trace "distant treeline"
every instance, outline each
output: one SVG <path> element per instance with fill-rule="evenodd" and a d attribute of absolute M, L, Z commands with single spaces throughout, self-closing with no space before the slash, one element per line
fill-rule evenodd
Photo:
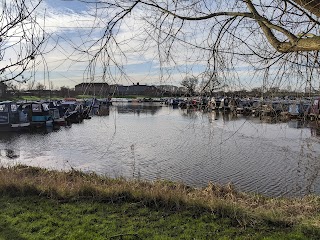
<path fill-rule="evenodd" d="M 224 96 L 235 97 L 239 97 L 246 98 L 244 97 L 259 98 L 263 97 L 266 98 L 281 97 L 279 98 L 290 97 L 294 98 L 320 96 L 319 92 L 300 92 L 280 90 L 277 91 L 271 90 L 263 92 L 255 90 L 249 91 L 245 90 L 233 91 L 223 92 L 225 91 L 206 92 L 200 93 L 196 91 L 195 96 L 210 96 L 215 97 Z M 83 98 L 86 97 L 93 97 L 91 96 L 85 96 L 71 88 L 61 87 L 60 90 L 49 90 L 45 89 L 27 90 L 10 90 L 8 89 L 0 94 L 0 100 L 17 99 L 24 97 L 36 97 L 49 99 L 50 98 L 56 98 L 79 97 Z M 166 90 L 160 93 L 150 94 L 146 95 L 146 97 L 193 97 L 188 94 L 184 92 L 180 91 L 170 91 Z M 100 96 L 94 96 L 98 98 L 117 97 L 134 97 L 132 96 L 116 95 Z"/>

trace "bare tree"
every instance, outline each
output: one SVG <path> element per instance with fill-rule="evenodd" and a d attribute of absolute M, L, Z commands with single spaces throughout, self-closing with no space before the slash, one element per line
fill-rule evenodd
<path fill-rule="evenodd" d="M 198 79 L 194 77 L 186 77 L 181 81 L 181 85 L 187 88 L 189 95 L 192 96 L 195 94 L 195 91 L 198 84 Z"/>
<path fill-rule="evenodd" d="M 36 88 L 36 90 L 41 91 L 46 90 L 46 86 L 40 83 L 37 83 Z"/>
<path fill-rule="evenodd" d="M 40 24 L 38 23 L 35 11 L 43 0 L 2 0 L 0 7 L 0 55 L 0 82 L 5 82 L 13 80 L 20 82 L 26 82 L 32 77 L 35 71 L 35 67 L 38 63 L 39 59 L 38 57 L 41 56 L 43 49 L 41 49 L 46 39 L 45 33 Z"/>
<path fill-rule="evenodd" d="M 208 94 L 208 95 L 212 96 L 214 91 L 220 90 L 226 86 L 222 84 L 222 80 L 220 79 L 219 78 L 217 73 L 208 71 L 201 74 L 201 76 L 202 80 L 200 84 L 200 93 Z"/>
<path fill-rule="evenodd" d="M 214 72 L 222 79 L 239 79 L 237 65 L 246 64 L 258 72 L 263 70 L 263 76 L 267 79 L 272 78 L 279 86 L 283 80 L 291 81 L 294 77 L 298 82 L 302 77 L 311 76 L 315 78 L 319 76 L 320 24 L 320 0 L 214 0 L 157 1 L 153 0 L 112 0 L 92 1 L 81 0 L 96 7 L 96 18 L 103 16 L 104 27 L 99 38 L 81 50 L 92 57 L 88 72 L 92 75 L 96 73 L 98 62 L 103 65 L 103 74 L 114 76 L 115 69 L 121 74 L 126 75 L 123 65 L 128 59 L 128 53 L 137 52 L 143 53 L 152 48 L 156 47 L 158 60 L 162 70 L 170 74 L 170 68 L 181 69 L 178 67 L 184 64 L 191 67 L 186 71 L 192 71 L 192 67 L 198 64 L 205 65 L 207 72 Z M 121 35 L 123 28 L 128 26 L 133 21 L 136 25 L 129 37 L 124 39 Z M 97 21 L 96 28 L 101 27 L 101 22 Z M 107 17 L 102 12 L 107 12 Z M 272 82 L 267 84 L 272 86 Z"/>

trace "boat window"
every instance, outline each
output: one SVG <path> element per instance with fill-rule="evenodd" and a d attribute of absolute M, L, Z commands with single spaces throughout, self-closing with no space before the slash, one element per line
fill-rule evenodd
<path fill-rule="evenodd" d="M 32 104 L 32 112 L 41 112 L 41 105 L 39 104 Z"/>
<path fill-rule="evenodd" d="M 45 111 L 49 111 L 49 109 L 48 104 L 43 104 L 43 110 Z"/>
<path fill-rule="evenodd" d="M 56 118 L 60 118 L 59 110 L 57 109 L 54 110 L 54 116 L 53 114 L 54 118 L 58 119 Z"/>
<path fill-rule="evenodd" d="M 16 112 L 17 110 L 17 105 L 15 104 L 11 104 L 11 112 Z"/>
<path fill-rule="evenodd" d="M 7 105 L 3 104 L 1 104 L 0 107 L 0 112 L 8 112 L 8 108 Z"/>
<path fill-rule="evenodd" d="M 68 107 L 71 111 L 75 111 L 76 109 L 76 105 L 74 105 L 70 104 Z"/>

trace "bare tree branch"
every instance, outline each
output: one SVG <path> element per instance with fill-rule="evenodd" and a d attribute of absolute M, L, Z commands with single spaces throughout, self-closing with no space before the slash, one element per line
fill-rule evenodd
<path fill-rule="evenodd" d="M 129 59 L 129 52 L 138 55 L 148 52 L 149 56 L 152 48 L 154 56 L 151 61 L 157 60 L 162 72 L 170 73 L 170 71 L 184 71 L 184 76 L 192 75 L 193 68 L 201 68 L 212 76 L 205 79 L 238 79 L 237 64 L 242 64 L 252 68 L 258 72 L 268 70 L 270 76 L 274 67 L 274 81 L 292 77 L 300 78 L 302 69 L 319 69 L 319 55 L 314 53 L 320 52 L 320 25 L 318 11 L 319 1 L 263 0 L 246 0 L 232 1 L 218 0 L 214 1 L 210 0 L 161 1 L 153 0 L 109 0 L 93 1 L 80 0 L 89 4 L 95 4 L 97 11 L 107 11 L 107 16 L 103 20 L 105 27 L 95 42 L 82 51 L 91 56 L 91 61 L 88 70 L 91 74 L 96 72 L 98 62 L 102 63 L 104 68 L 103 73 L 109 74 L 112 79 L 117 73 L 131 82 L 130 78 L 126 73 L 125 65 Z M 121 30 L 127 26 L 128 22 L 132 22 L 132 31 L 125 30 L 128 36 L 125 40 Z M 185 70 L 180 70 L 182 65 Z"/>
<path fill-rule="evenodd" d="M 291 0 L 303 8 L 309 11 L 313 14 L 317 16 L 318 17 L 320 17 L 320 0 Z"/>
<path fill-rule="evenodd" d="M 3 0 L 0 7 L 1 9 L 0 17 L 1 21 L 0 28 L 0 82 L 5 82 L 13 80 L 23 82 L 27 81 L 32 76 L 28 77 L 24 76 L 24 73 L 32 71 L 33 68 L 37 60 L 37 56 L 42 55 L 42 46 L 46 40 L 45 32 L 37 21 L 35 11 L 39 6 L 43 0 L 32 1 L 24 0 L 15 0 L 11 1 Z"/>

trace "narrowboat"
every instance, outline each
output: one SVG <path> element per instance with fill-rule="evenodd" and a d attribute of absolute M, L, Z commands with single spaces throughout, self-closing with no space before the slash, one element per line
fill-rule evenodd
<path fill-rule="evenodd" d="M 229 97 L 224 97 L 226 98 L 221 99 L 220 106 L 219 105 L 219 110 L 224 112 L 235 111 L 236 109 L 236 103 L 234 99 Z"/>
<path fill-rule="evenodd" d="M 230 99 L 228 98 L 222 98 L 221 101 L 219 108 L 219 110 L 224 111 L 228 111 L 230 110 L 229 105 L 229 103 Z"/>
<path fill-rule="evenodd" d="M 213 97 L 212 97 L 208 103 L 208 107 L 209 109 L 214 111 L 219 110 L 220 105 L 221 101 L 220 99 Z"/>
<path fill-rule="evenodd" d="M 240 99 L 237 101 L 237 105 L 236 112 L 237 114 L 248 115 L 252 114 L 252 101 L 251 101 L 247 99 Z"/>
<path fill-rule="evenodd" d="M 252 101 L 252 105 L 251 110 L 253 116 L 257 117 L 261 115 L 262 111 L 262 106 L 264 103 L 259 99 L 255 99 Z"/>
<path fill-rule="evenodd" d="M 53 126 L 64 126 L 66 125 L 66 121 L 64 115 L 63 109 L 61 105 L 61 101 L 46 101 L 42 103 L 48 104 L 47 105 L 49 109 L 49 113 L 51 117 L 53 122 Z"/>
<path fill-rule="evenodd" d="M 84 109 L 83 107 L 83 112 L 82 114 L 84 119 L 90 119 L 90 113 L 92 113 L 94 115 L 102 116 L 107 115 L 109 115 L 109 106 L 111 105 L 111 101 L 108 99 L 98 99 L 94 98 L 91 102 L 91 104 L 85 104 Z"/>
<path fill-rule="evenodd" d="M 275 116 L 279 116 L 281 113 L 289 111 L 288 110 L 287 103 L 286 105 L 283 101 L 275 100 L 276 101 L 272 101 L 272 107 L 273 115 Z"/>
<path fill-rule="evenodd" d="M 2 101 L 4 102 L 0 102 L 0 131 L 17 131 L 25 129 L 29 129 L 30 123 L 28 120 L 28 113 L 25 111 L 16 103 L 12 101 Z"/>
<path fill-rule="evenodd" d="M 299 118 L 307 116 L 309 108 L 310 108 L 310 103 L 308 102 L 300 101 L 296 101 L 289 104 L 289 108 L 288 111 L 291 118 Z"/>
<path fill-rule="evenodd" d="M 280 119 L 280 120 L 284 120 L 285 121 L 289 119 L 290 117 L 289 106 L 290 108 L 291 102 L 288 100 L 282 100 L 284 101 L 280 101 L 279 109 Z"/>
<path fill-rule="evenodd" d="M 61 102 L 61 104 L 63 111 L 64 116 L 68 124 L 73 123 L 79 123 L 83 121 L 83 105 L 79 103 L 76 99 L 65 99 L 65 100 Z"/>
<path fill-rule="evenodd" d="M 309 114 L 309 116 L 311 120 L 316 119 L 320 118 L 319 117 L 320 109 L 320 97 L 315 97 L 317 98 L 314 98 L 310 107 Z"/>
<path fill-rule="evenodd" d="M 178 106 L 181 101 L 180 99 L 176 98 L 171 98 L 173 99 L 169 99 L 169 105 L 173 106 L 174 107 L 178 107 Z"/>
<path fill-rule="evenodd" d="M 99 104 L 96 114 L 99 116 L 108 116 L 109 114 L 109 102 L 106 100 L 101 100 L 100 99 Z M 83 117 L 86 118 L 86 107 L 83 112 Z M 90 110 L 89 111 L 90 113 Z M 89 118 L 89 115 L 88 116 Z"/>
<path fill-rule="evenodd" d="M 267 101 L 262 104 L 261 108 L 261 112 L 260 116 L 263 117 L 267 117 L 265 116 L 271 117 L 275 117 L 279 115 L 284 110 L 283 107 L 282 103 L 280 101 L 274 100 L 276 101 Z"/>
<path fill-rule="evenodd" d="M 192 98 L 189 103 L 189 108 L 199 108 L 201 105 L 201 99 L 199 98 Z"/>
<path fill-rule="evenodd" d="M 182 100 L 184 101 L 180 101 L 178 106 L 182 109 L 186 109 L 189 108 L 189 104 L 188 100 Z"/>
<path fill-rule="evenodd" d="M 209 98 L 207 97 L 201 97 L 199 101 L 199 105 L 198 103 L 199 108 L 208 110 L 208 108 Z"/>
<path fill-rule="evenodd" d="M 28 103 L 23 103 L 22 106 L 23 111 L 28 113 L 28 118 L 31 124 L 31 127 L 39 128 L 40 127 L 52 127 L 53 125 L 53 120 L 51 114 L 50 116 L 50 111 L 47 103 L 35 102 L 26 102 Z"/>

